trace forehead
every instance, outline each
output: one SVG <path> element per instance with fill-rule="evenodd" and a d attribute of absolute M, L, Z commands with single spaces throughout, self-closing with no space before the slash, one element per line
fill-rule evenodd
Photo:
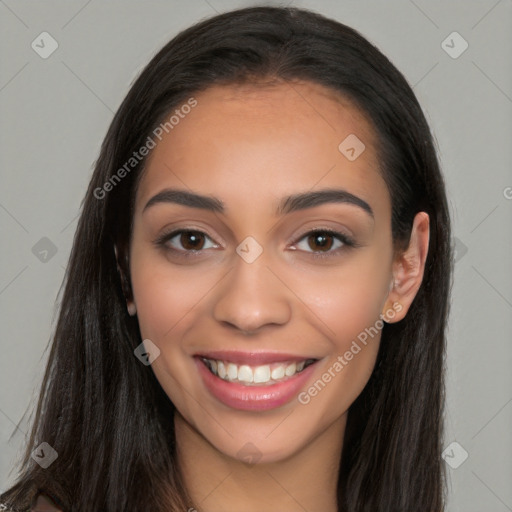
<path fill-rule="evenodd" d="M 197 192 L 225 197 L 229 206 L 229 196 L 243 207 L 244 201 L 252 198 L 259 202 L 299 191 L 342 186 L 351 192 L 381 202 L 384 208 L 388 200 L 386 187 L 380 173 L 376 151 L 376 135 L 370 122 L 349 100 L 335 92 L 313 83 L 286 83 L 259 85 L 214 86 L 194 96 L 197 104 L 165 133 L 150 154 L 137 193 L 138 209 L 154 194 L 166 187 L 190 188 Z M 355 160 L 346 158 L 354 153 L 342 153 L 351 147 L 358 153 L 365 148 Z"/>

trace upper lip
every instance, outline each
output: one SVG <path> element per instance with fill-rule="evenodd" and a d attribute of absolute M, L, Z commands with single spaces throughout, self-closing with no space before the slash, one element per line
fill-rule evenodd
<path fill-rule="evenodd" d="M 196 356 L 214 360 L 227 361 L 237 364 L 246 364 L 250 366 L 268 364 L 278 362 L 298 362 L 310 359 L 316 359 L 318 358 L 287 353 L 269 352 L 255 352 L 233 351 L 209 351 L 195 354 Z"/>

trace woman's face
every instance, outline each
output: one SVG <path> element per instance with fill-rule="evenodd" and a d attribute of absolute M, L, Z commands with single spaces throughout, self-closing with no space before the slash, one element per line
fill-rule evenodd
<path fill-rule="evenodd" d="M 146 170 L 137 191 L 130 259 L 131 282 L 141 334 L 150 352 L 154 344 L 161 352 L 151 365 L 156 377 L 178 410 L 180 419 L 220 452 L 244 460 L 252 448 L 263 463 L 281 460 L 305 448 L 330 427 L 343 427 L 348 408 L 364 388 L 373 369 L 380 341 L 381 314 L 395 316 L 399 309 L 387 302 L 392 276 L 391 203 L 375 151 L 375 136 L 369 124 L 353 106 L 319 85 L 304 83 L 263 87 L 247 86 L 213 87 L 195 96 L 197 106 L 180 110 L 179 121 L 168 128 L 150 154 Z"/>

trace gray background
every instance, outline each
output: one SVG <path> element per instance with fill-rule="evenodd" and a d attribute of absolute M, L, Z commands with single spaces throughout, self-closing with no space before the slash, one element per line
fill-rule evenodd
<path fill-rule="evenodd" d="M 512 512 L 512 379 L 510 370 L 512 361 L 512 228 L 512 0 L 450 1 L 293 1 L 288 5 L 309 7 L 354 27 L 379 47 L 405 75 L 422 105 L 436 137 L 453 219 L 457 258 L 452 310 L 448 333 L 446 439 L 446 459 L 450 481 L 449 512 Z M 0 491 L 5 490 L 15 477 L 10 471 L 24 441 L 29 426 L 27 410 L 34 406 L 45 362 L 56 309 L 55 301 L 67 262 L 79 208 L 108 125 L 133 80 L 150 59 L 176 32 L 209 15 L 255 3 L 232 0 L 156 1 L 28 1 L 0 0 L 1 67 L 0 82 L 0 157 L 2 181 L 0 192 L 0 223 L 2 246 L 0 273 L 1 340 L 0 379 Z M 43 60 L 30 46 L 44 30 L 50 33 L 60 46 L 51 56 Z M 465 52 L 453 58 L 463 47 L 463 40 L 448 36 L 456 30 L 469 45 Z"/>

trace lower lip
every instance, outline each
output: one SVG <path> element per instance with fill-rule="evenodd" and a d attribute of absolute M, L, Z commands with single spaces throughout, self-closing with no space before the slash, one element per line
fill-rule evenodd
<path fill-rule="evenodd" d="M 204 383 L 212 395 L 222 403 L 232 408 L 242 410 L 255 410 L 260 411 L 273 409 L 281 406 L 289 402 L 293 397 L 297 395 L 313 372 L 316 362 L 307 367 L 302 371 L 280 383 L 264 386 L 245 386 L 241 384 L 227 381 L 213 374 L 205 365 L 200 358 L 195 357 L 195 361 Z"/>

